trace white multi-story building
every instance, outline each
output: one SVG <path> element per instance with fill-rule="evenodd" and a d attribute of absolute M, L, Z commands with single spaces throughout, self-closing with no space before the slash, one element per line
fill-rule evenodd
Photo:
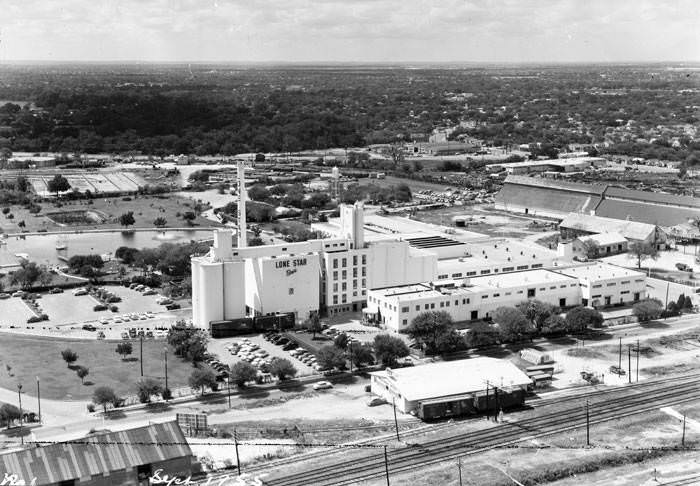
<path fill-rule="evenodd" d="M 357 203 L 352 206 L 341 206 L 341 234 L 336 238 L 244 248 L 232 248 L 233 235 L 230 230 L 215 230 L 214 245 L 206 256 L 192 257 L 192 284 L 193 324 L 207 329 L 210 322 L 281 313 L 295 313 L 297 320 L 303 320 L 312 313 L 322 311 L 330 314 L 347 311 L 358 311 L 363 308 L 370 288 L 431 281 L 437 277 L 437 258 L 435 254 L 413 247 L 406 241 L 391 239 L 369 242 L 364 242 L 363 203 Z"/>
<path fill-rule="evenodd" d="M 445 311 L 456 321 L 466 321 L 487 318 L 498 308 L 504 306 L 514 306 L 529 299 L 535 299 L 563 308 L 581 305 L 600 307 L 632 303 L 645 298 L 646 279 L 643 273 L 602 263 L 551 270 L 539 269 L 477 277 L 374 289 L 368 293 L 367 306 L 363 311 L 366 319 L 395 332 L 402 332 L 419 314 L 429 311 Z"/>

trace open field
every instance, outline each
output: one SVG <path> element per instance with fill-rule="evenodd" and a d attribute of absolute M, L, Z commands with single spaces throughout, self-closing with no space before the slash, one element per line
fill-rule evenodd
<path fill-rule="evenodd" d="M 36 215 L 30 214 L 28 210 L 20 206 L 11 206 L 11 213 L 15 218 L 0 217 L 0 229 L 6 233 L 18 233 L 24 230 L 31 232 L 42 230 L 51 231 L 57 231 L 95 229 L 123 229 L 118 220 L 120 215 L 129 211 L 133 212 L 135 223 L 131 228 L 154 228 L 153 221 L 159 217 L 165 218 L 168 227 L 189 227 L 188 223 L 178 215 L 189 211 L 193 211 L 195 202 L 183 197 L 171 194 L 162 195 L 136 195 L 125 197 L 108 197 L 89 200 L 62 201 L 59 208 L 52 202 L 39 203 L 42 208 L 40 213 Z M 87 221 L 75 224 L 61 225 L 46 214 L 72 212 L 79 213 L 88 211 L 95 213 L 103 219 L 103 223 Z M 207 227 L 220 225 L 197 214 L 197 218 L 192 222 L 194 227 Z M 21 229 L 18 225 L 19 221 L 24 221 L 26 227 Z"/>
<path fill-rule="evenodd" d="M 13 391 L 18 383 L 25 384 L 26 393 L 33 396 L 36 392 L 33 385 L 39 376 L 41 383 L 41 396 L 51 399 L 91 399 L 95 387 L 104 385 L 112 387 L 119 395 L 134 394 L 134 385 L 140 378 L 140 363 L 133 358 L 139 356 L 139 341 L 134 341 L 133 347 L 132 361 L 122 361 L 121 356 L 115 353 L 117 341 L 82 340 L 30 337 L 7 333 L 3 333 L 0 342 L 0 386 Z M 144 376 L 155 378 L 162 381 L 164 377 L 163 352 L 164 346 L 163 341 L 143 340 Z M 187 385 L 187 380 L 193 369 L 192 364 L 175 357 L 170 349 L 168 359 L 168 384 L 170 388 Z M 90 371 L 83 385 L 75 372 L 67 367 L 60 354 L 66 347 L 73 350 L 80 356 L 75 364 L 88 367 Z"/>

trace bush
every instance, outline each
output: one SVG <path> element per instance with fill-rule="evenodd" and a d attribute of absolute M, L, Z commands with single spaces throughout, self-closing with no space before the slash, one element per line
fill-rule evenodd
<path fill-rule="evenodd" d="M 104 304 L 98 304 L 93 307 L 93 311 L 103 311 L 108 310 L 108 306 Z"/>
<path fill-rule="evenodd" d="M 34 315 L 36 316 L 31 316 L 31 317 L 27 319 L 27 323 L 35 323 L 40 322 L 43 320 L 41 316 L 38 316 Z"/>
<path fill-rule="evenodd" d="M 663 310 L 663 305 L 659 299 L 646 299 L 633 305 L 633 312 L 640 322 L 646 322 L 661 317 Z"/>
<path fill-rule="evenodd" d="M 114 305 L 111 305 L 109 308 L 110 311 L 113 312 L 118 312 L 119 310 L 118 306 Z"/>
<path fill-rule="evenodd" d="M 88 403 L 87 405 L 87 409 L 89 413 L 91 413 L 95 412 L 95 405 L 92 403 Z"/>

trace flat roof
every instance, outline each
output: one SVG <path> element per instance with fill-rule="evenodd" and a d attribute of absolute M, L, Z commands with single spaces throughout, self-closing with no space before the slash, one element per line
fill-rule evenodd
<path fill-rule="evenodd" d="M 454 396 L 486 390 L 486 382 L 505 388 L 510 387 L 522 387 L 532 383 L 531 379 L 510 361 L 486 357 L 475 358 L 436 363 L 398 369 L 389 369 L 371 374 L 392 383 L 407 400 L 412 401 L 426 400 L 450 396 Z"/>
<path fill-rule="evenodd" d="M 562 274 L 580 279 L 595 280 L 625 277 L 645 277 L 645 273 L 618 266 L 613 265 L 601 262 L 596 262 L 578 266 L 574 266 L 562 269 L 558 269 L 557 272 Z"/>
<path fill-rule="evenodd" d="M 619 233 L 613 232 L 609 233 L 593 234 L 591 235 L 578 237 L 579 240 L 583 242 L 588 241 L 593 241 L 599 245 L 603 245 L 619 243 L 627 242 L 625 237 Z"/>

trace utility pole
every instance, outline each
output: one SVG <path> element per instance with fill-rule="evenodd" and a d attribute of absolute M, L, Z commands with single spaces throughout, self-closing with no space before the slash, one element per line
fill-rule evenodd
<path fill-rule="evenodd" d="M 622 345 L 621 340 L 622 342 L 622 338 L 620 336 L 619 341 L 619 356 L 618 369 L 621 369 L 621 359 Z"/>
<path fill-rule="evenodd" d="M 628 383 L 632 384 L 631 383 L 631 345 L 628 345 Z"/>
<path fill-rule="evenodd" d="M 231 407 L 231 392 L 230 383 L 231 379 L 230 375 L 226 378 L 228 393 L 228 404 L 229 410 Z"/>
<path fill-rule="evenodd" d="M 397 442 L 400 441 L 400 440 L 397 417 L 396 411 L 395 400 L 396 399 L 392 398 L 392 402 L 393 410 L 395 425 L 396 436 Z"/>
<path fill-rule="evenodd" d="M 684 413 L 683 418 L 683 422 L 682 441 L 682 447 L 684 447 L 685 438 L 686 424 L 686 416 Z"/>
<path fill-rule="evenodd" d="M 667 282 L 667 287 L 666 292 L 664 309 L 666 309 L 668 306 L 668 300 L 669 292 L 670 282 L 671 281 Z"/>
<path fill-rule="evenodd" d="M 387 447 L 388 446 L 384 445 L 384 460 L 385 464 L 386 482 L 386 486 L 390 486 L 389 471 L 388 464 L 388 460 Z"/>
<path fill-rule="evenodd" d="M 168 390 L 168 376 L 167 357 L 168 353 L 167 351 L 167 347 L 164 347 L 164 360 L 165 380 L 165 389 Z"/>
<path fill-rule="evenodd" d="M 23 436 L 23 415 L 21 397 L 22 387 L 21 383 L 16 386 L 18 387 L 19 409 L 20 414 L 19 412 L 20 429 L 19 433 L 21 441 L 21 444 L 24 445 Z"/>
<path fill-rule="evenodd" d="M 39 421 L 42 422 L 41 414 L 41 410 L 40 391 L 40 380 L 38 376 L 36 377 L 37 385 L 37 393 L 38 405 L 38 409 Z"/>
<path fill-rule="evenodd" d="M 586 399 L 586 442 L 587 446 L 590 446 L 590 422 L 589 405 L 589 401 L 590 400 Z"/>
<path fill-rule="evenodd" d="M 486 384 L 486 417 L 488 421 L 490 417 L 489 410 L 489 383 L 487 379 Z"/>
<path fill-rule="evenodd" d="M 461 462 L 461 458 L 458 458 L 458 465 L 459 481 L 459 485 L 462 486 L 462 471 Z"/>
<path fill-rule="evenodd" d="M 638 338 L 637 343 L 636 354 L 637 352 L 636 361 L 636 382 L 638 382 L 639 376 L 639 360 L 640 348 L 639 339 Z"/>
<path fill-rule="evenodd" d="M 238 445 L 237 434 L 236 429 L 234 429 L 233 434 L 235 450 L 236 454 L 237 470 L 239 476 L 241 475 L 240 460 L 239 456 Z"/>
<path fill-rule="evenodd" d="M 494 387 L 495 400 L 494 415 L 494 421 L 497 422 L 498 420 L 499 401 L 498 388 Z"/>
<path fill-rule="evenodd" d="M 144 374 L 143 369 L 143 334 L 142 334 L 138 337 L 140 337 L 140 374 L 142 378 Z"/>

